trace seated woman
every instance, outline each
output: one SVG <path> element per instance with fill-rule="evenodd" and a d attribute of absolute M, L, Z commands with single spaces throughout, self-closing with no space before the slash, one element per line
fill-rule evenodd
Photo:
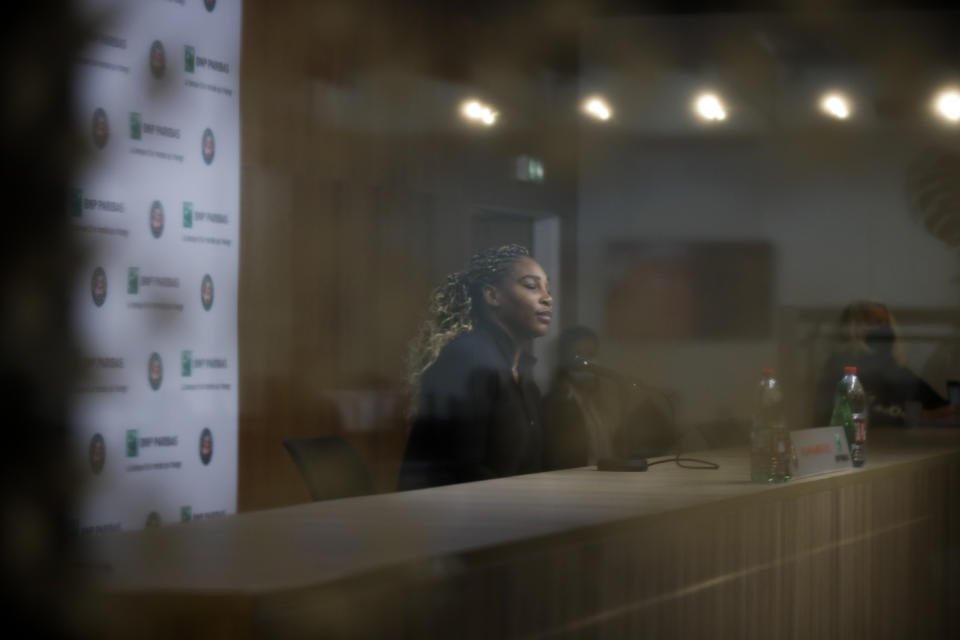
<path fill-rule="evenodd" d="M 825 365 L 817 389 L 815 417 L 818 425 L 829 425 L 837 386 L 844 374 L 844 366 L 854 366 L 870 401 L 868 418 L 870 425 L 905 425 L 908 403 L 917 402 L 922 409 L 920 419 L 932 420 L 952 412 L 946 400 L 921 378 L 902 364 L 903 358 L 897 325 L 891 313 L 883 303 L 872 301 L 864 301 L 851 304 L 842 311 L 838 331 L 840 343 Z"/>
<path fill-rule="evenodd" d="M 544 403 L 545 447 L 545 464 L 548 470 L 591 465 L 603 458 L 641 458 L 665 454 L 677 439 L 672 421 L 647 394 L 631 392 L 625 379 L 617 381 L 598 379 L 594 369 L 577 366 L 581 360 L 594 361 L 599 351 L 599 340 L 595 332 L 587 327 L 578 326 L 563 330 L 557 342 L 557 371 Z"/>
<path fill-rule="evenodd" d="M 415 415 L 400 474 L 399 489 L 405 490 L 542 471 L 542 431 L 540 411 L 540 393 L 530 371 L 535 360 L 528 351 L 532 340 L 547 333 L 551 319 L 553 303 L 546 274 L 525 248 L 515 244 L 481 251 L 472 257 L 466 270 L 450 275 L 432 295 L 429 318 L 412 349 L 410 380 L 415 396 Z"/>

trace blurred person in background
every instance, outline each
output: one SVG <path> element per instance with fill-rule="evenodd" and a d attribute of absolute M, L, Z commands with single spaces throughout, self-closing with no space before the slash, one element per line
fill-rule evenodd
<path fill-rule="evenodd" d="M 593 370 L 578 364 L 583 360 L 591 362 L 597 358 L 599 343 L 596 333 L 587 327 L 577 326 L 562 331 L 557 343 L 557 370 L 544 403 L 545 435 L 545 462 L 548 469 L 556 469 L 595 464 L 598 459 L 613 457 L 613 433 L 611 412 L 616 410 L 616 404 L 600 401 L 600 381 Z"/>
<path fill-rule="evenodd" d="M 467 269 L 450 275 L 432 294 L 428 320 L 411 348 L 409 381 L 414 394 L 414 418 L 401 470 L 399 488 L 404 490 L 542 471 L 542 423 L 540 413 L 541 394 L 531 374 L 535 360 L 529 351 L 533 340 L 546 334 L 552 318 L 553 301 L 547 276 L 524 246 L 507 245 L 480 251 L 470 259 Z"/>
<path fill-rule="evenodd" d="M 880 301 L 860 301 L 848 305 L 841 314 L 837 333 L 839 342 L 822 370 L 817 389 L 815 417 L 818 425 L 826 425 L 830 422 L 837 385 L 844 374 L 844 367 L 854 366 L 869 398 L 869 423 L 875 425 L 893 425 L 902 426 L 909 423 L 908 416 L 910 405 L 919 407 L 918 420 L 927 421 L 942 419 L 955 411 L 942 396 L 904 364 L 906 360 L 898 326 L 887 306 Z"/>
<path fill-rule="evenodd" d="M 599 338 L 592 329 L 580 325 L 562 331 L 557 343 L 557 370 L 544 403 L 545 445 L 545 463 L 548 470 L 592 465 L 602 458 L 643 458 L 666 453 L 678 439 L 672 421 L 648 395 L 651 389 L 609 371 L 606 377 L 598 376 L 595 361 L 599 353 Z"/>

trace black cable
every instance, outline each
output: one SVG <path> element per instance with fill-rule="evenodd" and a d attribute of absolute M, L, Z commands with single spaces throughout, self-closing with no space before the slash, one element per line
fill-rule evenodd
<path fill-rule="evenodd" d="M 669 419 L 673 427 L 676 428 L 676 409 L 669 394 L 663 390 L 652 387 L 635 379 L 622 376 L 620 381 L 629 387 L 633 391 L 645 391 L 659 396 L 665 403 L 669 411 Z M 679 453 L 673 457 L 655 461 L 651 461 L 646 464 L 648 468 L 653 465 L 673 461 L 680 468 L 700 470 L 719 470 L 719 464 L 700 459 L 690 458 L 681 458 Z"/>
<path fill-rule="evenodd" d="M 681 458 L 679 453 L 674 456 L 663 459 L 648 462 L 647 467 L 657 464 L 671 462 L 675 462 L 678 467 L 689 469 L 708 470 L 719 470 L 719 464 L 700 459 L 690 458 Z M 694 463 L 692 464 L 681 464 L 683 463 Z"/>

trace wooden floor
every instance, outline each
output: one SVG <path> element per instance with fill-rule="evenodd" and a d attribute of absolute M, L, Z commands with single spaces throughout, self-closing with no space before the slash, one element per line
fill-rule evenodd
<path fill-rule="evenodd" d="M 867 467 L 768 487 L 748 483 L 746 451 L 724 450 L 699 454 L 721 465 L 718 471 L 681 469 L 669 463 L 655 466 L 645 473 L 609 473 L 583 468 L 419 491 L 316 503 L 149 531 L 104 536 L 90 540 L 90 561 L 104 568 L 104 591 L 131 616 L 156 620 L 151 628 L 160 636 L 182 628 L 203 629 L 207 637 L 563 637 L 895 638 L 960 637 L 956 610 L 960 546 L 960 443 L 955 434 L 937 434 L 937 441 L 916 435 L 871 445 Z"/>

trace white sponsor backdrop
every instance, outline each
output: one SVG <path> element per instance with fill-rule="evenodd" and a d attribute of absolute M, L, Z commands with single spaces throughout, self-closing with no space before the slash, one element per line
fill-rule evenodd
<path fill-rule="evenodd" d="M 73 294 L 74 328 L 84 367 L 73 404 L 76 467 L 81 469 L 83 499 L 76 518 L 80 534 L 177 523 L 235 513 L 237 474 L 237 303 L 239 220 L 239 77 L 241 22 L 241 0 L 130 0 L 126 2 L 79 1 L 95 35 L 74 65 L 76 128 L 87 152 L 67 199 L 67 213 L 82 251 Z M 152 353 L 159 356 L 162 372 L 150 371 Z"/>

